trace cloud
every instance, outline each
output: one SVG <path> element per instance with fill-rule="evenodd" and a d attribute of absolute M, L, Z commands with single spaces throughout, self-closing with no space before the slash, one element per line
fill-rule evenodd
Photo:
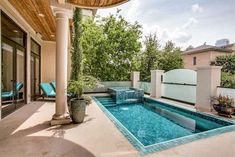
<path fill-rule="evenodd" d="M 203 8 L 197 3 L 195 5 L 194 3 L 191 7 L 191 9 L 193 13 L 202 13 L 203 12 Z"/>
<path fill-rule="evenodd" d="M 143 25 L 144 35 L 148 35 L 150 33 L 156 33 L 157 35 L 157 36 L 162 43 L 166 43 L 164 42 L 171 40 L 174 42 L 181 43 L 187 43 L 192 37 L 193 36 L 184 30 L 185 29 L 180 28 L 182 29 L 177 28 L 173 30 L 171 30 L 167 28 L 162 27 L 159 25 L 147 26 L 149 25 Z"/>
<path fill-rule="evenodd" d="M 184 29 L 187 29 L 194 25 L 198 23 L 198 20 L 196 18 L 192 17 L 188 19 L 188 20 L 183 26 Z"/>
<path fill-rule="evenodd" d="M 131 0 L 129 5 L 130 5 L 127 11 L 127 12 L 126 16 L 129 20 L 134 21 L 138 20 L 138 16 L 140 15 L 140 8 L 139 10 L 140 4 L 140 0 Z"/>
<path fill-rule="evenodd" d="M 172 38 L 174 42 L 175 41 L 181 43 L 185 43 L 189 41 L 192 37 L 192 35 L 186 32 L 182 31 L 177 31 L 173 32 Z"/>

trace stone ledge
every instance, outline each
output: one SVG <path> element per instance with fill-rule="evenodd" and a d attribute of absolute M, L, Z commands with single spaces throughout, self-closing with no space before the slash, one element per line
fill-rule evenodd
<path fill-rule="evenodd" d="M 57 119 L 59 120 L 52 119 L 50 122 L 51 126 L 58 125 L 63 125 L 72 123 L 72 122 L 71 118 L 67 118 L 65 119 Z"/>

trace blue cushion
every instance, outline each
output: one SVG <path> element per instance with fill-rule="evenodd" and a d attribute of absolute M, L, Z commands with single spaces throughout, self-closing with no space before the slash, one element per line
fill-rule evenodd
<path fill-rule="evenodd" d="M 56 82 L 54 81 L 50 83 L 51 85 L 54 89 L 55 91 L 56 89 Z"/>
<path fill-rule="evenodd" d="M 9 91 L 11 92 L 2 92 L 1 96 L 2 98 L 6 98 L 13 97 L 14 96 L 13 91 Z M 17 82 L 16 85 L 16 92 L 19 92 L 23 87 L 23 83 L 21 82 Z"/>
<path fill-rule="evenodd" d="M 10 92 L 2 92 L 1 95 L 2 98 L 6 98 L 13 97 L 13 92 L 12 91 Z"/>
<path fill-rule="evenodd" d="M 48 83 L 41 83 L 40 86 L 43 92 L 43 95 L 47 97 L 55 97 L 56 95 L 55 91 L 54 90 L 50 84 Z"/>
<path fill-rule="evenodd" d="M 23 83 L 22 82 L 18 82 L 16 85 L 16 91 L 20 91 L 22 89 L 23 85 Z"/>

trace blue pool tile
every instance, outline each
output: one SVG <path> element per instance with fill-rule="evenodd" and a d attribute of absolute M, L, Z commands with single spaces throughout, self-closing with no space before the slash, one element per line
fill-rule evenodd
<path fill-rule="evenodd" d="M 204 114 L 199 112 L 195 112 L 180 108 L 164 103 L 154 100 L 146 98 L 144 100 L 145 102 L 150 103 L 151 107 L 147 105 L 141 104 L 131 104 L 119 106 L 111 107 L 106 107 L 101 103 L 105 101 L 111 102 L 112 99 L 109 97 L 92 97 L 101 109 L 110 119 L 120 131 L 139 152 L 143 155 L 163 150 L 200 139 L 235 130 L 235 126 L 233 122 L 220 119 L 214 116 Z M 146 123 L 153 126 L 157 123 L 156 118 L 154 115 L 156 111 L 161 112 L 159 118 L 164 122 L 164 125 L 169 124 L 169 130 L 175 130 L 171 128 L 176 127 L 178 137 L 175 135 L 176 131 L 174 133 L 170 133 L 170 131 L 160 132 L 155 132 L 160 135 L 160 136 L 152 135 L 154 136 L 144 134 L 150 129 L 145 130 L 141 128 L 147 126 Z M 192 119 L 195 118 L 196 123 L 198 120 L 200 125 L 199 129 L 194 132 L 187 131 L 187 128 L 177 121 L 168 118 L 181 118 L 181 116 L 187 116 Z M 135 117 L 137 119 L 139 118 L 141 123 L 141 118 L 145 118 L 145 124 L 138 125 L 137 123 L 131 124 L 132 121 L 135 122 Z M 142 110 L 147 110 L 148 114 L 147 117 L 144 117 L 145 111 L 142 114 Z M 146 120 L 149 117 L 156 121 L 153 122 Z M 155 138 L 158 139 L 156 142 L 150 138 Z M 120 116 L 120 113 L 127 113 L 127 115 L 124 114 Z M 165 137 L 167 139 L 161 139 L 161 136 Z M 206 126 L 211 124 L 211 127 Z M 152 129 L 153 133 L 156 130 Z M 199 130 L 201 129 L 208 129 L 206 130 Z M 160 116 L 166 116 L 163 118 Z M 134 129 L 140 129 L 137 131 Z M 135 125 L 140 127 L 135 127 Z"/>

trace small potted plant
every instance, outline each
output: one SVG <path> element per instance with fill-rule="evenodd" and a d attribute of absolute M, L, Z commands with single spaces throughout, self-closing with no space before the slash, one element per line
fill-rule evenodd
<path fill-rule="evenodd" d="M 226 96 L 219 95 L 218 97 L 214 97 L 212 98 L 212 102 L 213 108 L 217 111 L 219 115 L 226 116 L 231 118 L 233 116 L 231 116 L 235 111 L 233 98 L 230 97 L 226 95 Z"/>
<path fill-rule="evenodd" d="M 83 59 L 82 54 L 83 56 L 82 48 L 80 42 L 82 33 L 82 29 L 81 25 L 82 19 L 81 10 L 80 8 L 76 8 L 74 12 L 73 23 L 73 33 L 72 38 L 73 36 L 72 44 L 73 48 L 71 50 L 72 58 L 71 56 L 72 64 L 71 78 L 68 85 L 68 90 L 71 96 L 70 101 L 70 111 L 72 119 L 74 123 L 79 123 L 83 122 L 85 115 L 85 113 L 86 105 L 91 103 L 91 98 L 88 97 L 83 95 L 83 90 L 86 89 L 91 89 L 95 87 L 98 83 L 97 79 L 91 76 L 85 76 L 83 73 Z"/>
<path fill-rule="evenodd" d="M 70 111 L 72 119 L 74 123 L 79 123 L 83 122 L 85 116 L 86 106 L 90 104 L 91 102 L 91 98 L 88 96 L 83 95 L 83 90 L 86 89 L 92 89 L 97 86 L 98 82 L 96 78 L 89 76 L 81 76 L 81 78 L 77 80 L 73 80 L 69 81 L 68 90 L 70 94 L 71 92 L 72 97 L 70 100 Z"/>

